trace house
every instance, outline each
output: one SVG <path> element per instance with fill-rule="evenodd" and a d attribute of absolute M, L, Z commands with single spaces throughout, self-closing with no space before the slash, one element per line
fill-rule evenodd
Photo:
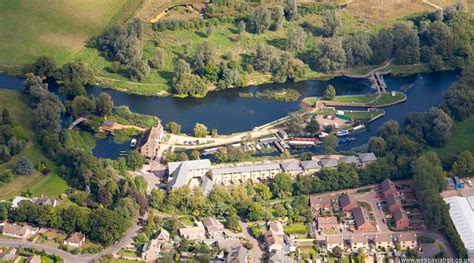
<path fill-rule="evenodd" d="M 284 243 L 284 235 L 285 237 L 283 226 L 280 222 L 274 221 L 269 224 L 269 230 L 264 234 L 264 238 L 269 252 L 276 250 L 282 250 L 285 244 Z"/>
<path fill-rule="evenodd" d="M 344 241 L 342 236 L 336 235 L 329 235 L 331 236 L 326 236 L 325 243 L 326 248 L 328 251 L 332 251 L 335 247 L 340 247 L 338 248 L 344 249 Z"/>
<path fill-rule="evenodd" d="M 36 234 L 37 233 L 39 229 L 35 227 L 31 227 L 27 225 L 20 226 L 20 225 L 6 223 L 3 227 L 2 234 L 9 237 L 24 239 L 27 239 Z"/>
<path fill-rule="evenodd" d="M 392 236 L 389 234 L 384 234 L 380 233 L 375 236 L 373 240 L 376 247 L 379 248 L 383 248 L 386 250 L 387 250 L 391 249 L 394 245 Z"/>
<path fill-rule="evenodd" d="M 294 261 L 286 255 L 285 251 L 281 250 L 277 250 L 279 251 L 274 251 L 271 253 L 270 254 L 268 262 L 271 263 L 293 263 Z"/>
<path fill-rule="evenodd" d="M 358 206 L 351 211 L 355 221 L 355 225 L 358 231 L 366 232 L 368 231 L 372 231 L 373 229 L 373 225 L 372 225 L 366 209 L 362 207 Z"/>
<path fill-rule="evenodd" d="M 398 195 L 399 194 L 395 194 L 389 193 L 386 198 L 387 202 L 387 205 L 391 214 L 393 215 L 396 209 L 402 208 L 402 204 L 400 199 Z"/>
<path fill-rule="evenodd" d="M 227 185 L 234 184 L 239 184 L 248 182 L 252 182 L 256 183 L 261 181 L 265 181 L 273 177 L 282 171 L 280 165 L 276 163 L 266 163 L 262 164 L 258 164 L 244 165 L 225 167 L 213 168 L 211 172 L 214 183 L 217 184 Z"/>
<path fill-rule="evenodd" d="M 310 174 L 319 171 L 321 167 L 319 164 L 319 161 L 314 160 L 311 160 L 307 161 L 301 161 L 301 165 L 305 174 Z"/>
<path fill-rule="evenodd" d="M 204 226 L 195 226 L 197 227 L 192 227 L 182 228 L 178 230 L 179 235 L 183 238 L 190 239 L 202 239 L 206 238 L 206 232 Z"/>
<path fill-rule="evenodd" d="M 73 247 L 77 247 L 75 248 L 82 246 L 85 241 L 85 235 L 80 232 L 72 232 L 64 241 L 64 245 Z"/>
<path fill-rule="evenodd" d="M 211 170 L 211 164 L 209 159 L 204 159 L 200 160 L 194 160 L 178 162 L 174 162 L 168 163 L 168 172 L 169 176 L 168 181 L 168 189 L 175 189 L 180 188 L 184 186 L 188 186 L 192 188 L 197 187 L 204 187 L 203 192 L 212 189 L 213 181 L 205 175 Z"/>
<path fill-rule="evenodd" d="M 284 140 L 288 139 L 288 135 L 286 131 L 284 130 L 279 130 L 276 134 L 276 136 L 282 140 Z"/>
<path fill-rule="evenodd" d="M 383 196 L 386 198 L 387 198 L 389 194 L 397 194 L 397 190 L 395 185 L 394 182 L 389 179 L 385 179 L 381 184 L 381 188 Z"/>
<path fill-rule="evenodd" d="M 230 250 L 241 246 L 241 242 L 239 239 L 235 238 L 220 238 L 215 241 L 213 245 L 217 247 L 220 250 L 230 251 Z"/>
<path fill-rule="evenodd" d="M 158 150 L 159 144 L 163 137 L 164 133 L 163 127 L 160 122 L 158 124 L 147 130 L 144 134 L 144 136 L 141 143 L 140 144 L 139 151 L 141 155 L 148 159 L 154 159 Z"/>
<path fill-rule="evenodd" d="M 225 261 L 227 263 L 246 263 L 247 261 L 248 254 L 248 250 L 242 245 L 237 246 L 239 247 L 235 247 L 230 250 Z"/>
<path fill-rule="evenodd" d="M 203 224 L 207 231 L 209 238 L 216 238 L 224 235 L 224 231 L 225 229 L 222 223 L 212 217 L 209 217 L 204 220 L 203 219 Z"/>
<path fill-rule="evenodd" d="M 359 158 L 355 156 L 344 156 L 339 159 L 340 164 L 341 163 L 350 164 L 355 164 L 353 165 L 360 166 L 361 164 L 361 162 Z"/>
<path fill-rule="evenodd" d="M 168 231 L 162 228 L 159 235 L 158 235 L 156 239 L 161 241 L 164 242 L 169 242 L 170 240 L 170 235 Z"/>
<path fill-rule="evenodd" d="M 334 230 L 338 228 L 338 224 L 337 217 L 333 216 L 328 216 L 330 217 L 315 217 L 315 219 L 316 225 L 318 230 Z"/>
<path fill-rule="evenodd" d="M 281 164 L 281 167 L 284 172 L 292 176 L 295 176 L 300 174 L 304 171 L 303 170 L 298 161 L 294 161 L 292 162 L 286 162 Z"/>
<path fill-rule="evenodd" d="M 57 200 L 42 196 L 42 197 L 37 198 L 33 198 L 33 203 L 44 206 L 49 206 L 56 207 L 57 205 Z"/>
<path fill-rule="evenodd" d="M 370 152 L 371 153 L 359 153 L 358 155 L 361 165 L 364 166 L 368 164 L 377 160 L 375 154 Z"/>
<path fill-rule="evenodd" d="M 36 255 L 28 257 L 25 261 L 25 263 L 41 263 L 42 261 L 41 262 L 41 257 Z"/>
<path fill-rule="evenodd" d="M 412 248 L 412 249 L 417 247 L 417 236 L 415 232 L 407 232 L 399 234 L 398 238 L 397 238 L 399 243 L 402 250 L 406 250 L 408 248 Z"/>
<path fill-rule="evenodd" d="M 359 250 L 357 249 L 362 248 L 364 249 L 368 248 L 368 239 L 365 235 L 357 234 L 359 235 L 354 235 L 350 237 L 350 242 L 352 251 L 353 250 Z"/>
<path fill-rule="evenodd" d="M 338 161 L 335 159 L 329 159 L 325 158 L 320 160 L 320 164 L 322 168 L 337 168 L 338 166 Z"/>
<path fill-rule="evenodd" d="M 331 196 L 327 195 L 322 195 L 324 196 L 310 196 L 309 201 L 310 199 L 310 207 L 313 212 L 324 210 L 324 211 L 328 211 L 332 209 L 332 200 Z"/>
<path fill-rule="evenodd" d="M 405 229 L 409 227 L 409 219 L 405 211 L 401 208 L 397 208 L 393 213 L 393 219 L 397 230 Z"/>
<path fill-rule="evenodd" d="M 145 243 L 142 249 L 141 256 L 144 261 L 153 262 L 155 262 L 160 256 L 161 247 L 163 243 L 159 240 L 158 239 L 154 239 Z"/>
<path fill-rule="evenodd" d="M 107 132 L 114 132 L 116 128 L 116 123 L 114 121 L 110 120 L 105 120 L 100 128 L 102 130 L 100 131 Z"/>
<path fill-rule="evenodd" d="M 357 202 L 355 200 L 353 196 L 348 193 L 343 193 L 339 198 L 339 202 L 341 209 L 345 212 L 349 212 L 357 206 Z"/>

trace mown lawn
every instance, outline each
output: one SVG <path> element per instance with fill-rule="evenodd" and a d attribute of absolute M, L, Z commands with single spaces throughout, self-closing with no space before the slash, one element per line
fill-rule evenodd
<path fill-rule="evenodd" d="M 16 1 L 6 0 L 0 0 L 0 46 L 0 67 L 17 66 L 34 61 L 38 56 L 45 55 L 53 57 L 60 63 L 73 61 L 89 39 L 101 33 L 111 20 L 120 22 L 121 18 L 115 16 L 130 16 L 128 9 L 132 8 L 129 3 L 140 3 L 140 1 L 120 0 L 70 0 L 66 1 L 60 0 L 32 0 L 28 1 L 20 0 Z"/>
<path fill-rule="evenodd" d="M 27 147 L 18 155 L 14 156 L 9 162 L 0 165 L 0 173 L 12 168 L 17 160 L 22 156 L 26 157 L 36 165 L 43 160 L 51 170 L 51 174 L 45 175 L 37 172 L 30 176 L 15 176 L 11 183 L 0 185 L 0 199 L 9 199 L 28 189 L 36 196 L 43 194 L 52 197 L 56 197 L 60 194 L 65 192 L 68 187 L 65 181 L 59 177 L 59 170 L 55 163 L 47 159 L 42 153 L 37 143 L 37 139 L 33 127 L 31 118 L 32 114 L 32 110 L 27 106 L 26 99 L 20 92 L 15 91 L 0 89 L 0 111 L 6 106 L 11 114 L 12 118 L 20 124 L 24 130 L 26 135 L 30 140 Z"/>
<path fill-rule="evenodd" d="M 405 100 L 407 96 L 403 93 L 397 92 L 394 97 L 393 95 L 392 97 L 391 93 L 385 93 L 383 94 L 376 100 L 375 105 L 379 106 L 382 105 L 388 104 L 400 101 Z"/>
<path fill-rule="evenodd" d="M 353 103 L 369 103 L 373 101 L 376 96 L 377 95 L 370 94 L 372 95 L 356 95 L 340 96 L 336 96 L 332 101 L 336 102 Z"/>
<path fill-rule="evenodd" d="M 453 132 L 450 140 L 444 147 L 440 148 L 432 148 L 431 150 L 437 152 L 439 156 L 443 156 L 451 154 L 455 154 L 466 150 L 474 152 L 474 116 L 470 117 L 462 122 L 456 122 L 454 126 Z"/>

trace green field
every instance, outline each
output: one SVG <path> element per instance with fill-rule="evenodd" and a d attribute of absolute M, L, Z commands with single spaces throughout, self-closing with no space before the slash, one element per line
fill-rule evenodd
<path fill-rule="evenodd" d="M 0 89 L 0 110 L 3 110 L 3 105 L 7 106 L 12 118 L 19 123 L 25 131 L 26 136 L 31 139 L 27 146 L 19 155 L 15 156 L 7 163 L 0 165 L 0 172 L 11 169 L 20 156 L 25 156 L 36 165 L 36 164 L 43 160 L 51 170 L 51 174 L 44 175 L 37 172 L 30 176 L 18 176 L 14 177 L 13 181 L 7 184 L 0 185 L 0 199 L 9 199 L 19 194 L 26 189 L 30 189 L 33 195 L 37 196 L 43 194 L 47 195 L 51 197 L 56 197 L 68 188 L 66 182 L 59 177 L 59 170 L 57 166 L 43 155 L 38 145 L 31 118 L 32 110 L 28 106 L 25 98 L 20 92 Z"/>
<path fill-rule="evenodd" d="M 466 150 L 474 152 L 474 139 L 473 141 L 474 133 L 474 115 L 467 119 L 462 122 L 456 122 L 454 126 L 453 132 L 450 141 L 444 147 L 440 148 L 432 148 L 431 150 L 437 152 L 439 156 L 444 156 L 450 154 L 455 154 Z"/>
<path fill-rule="evenodd" d="M 370 109 L 367 111 L 344 111 L 344 115 L 356 121 L 367 121 L 375 117 L 385 114 L 385 111 L 381 109 Z M 327 108 L 313 112 L 313 114 L 328 115 L 335 115 L 336 111 L 331 108 Z"/>
<path fill-rule="evenodd" d="M 53 57 L 60 63 L 73 61 L 84 48 L 86 43 L 90 38 L 100 34 L 111 21 L 120 21 L 129 17 L 120 17 L 129 15 L 129 9 L 133 9 L 135 4 L 141 1 L 117 0 L 70 0 L 66 1 L 60 0 L 32 0 L 28 1 L 20 0 L 13 1 L 9 0 L 0 0 L 0 44 L 0 69 L 5 69 L 33 62 L 38 56 L 45 55 Z"/>
<path fill-rule="evenodd" d="M 406 94 L 398 92 L 394 95 L 396 96 L 393 96 L 389 93 L 385 93 L 380 96 L 375 102 L 375 105 L 378 106 L 386 105 L 392 103 L 399 102 L 404 100 L 407 98 Z"/>

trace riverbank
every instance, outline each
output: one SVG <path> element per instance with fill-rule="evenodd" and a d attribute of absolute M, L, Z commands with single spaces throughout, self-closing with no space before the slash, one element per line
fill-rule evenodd
<path fill-rule="evenodd" d="M 359 107 L 363 108 L 374 107 L 388 107 L 397 104 L 405 102 L 407 99 L 407 95 L 400 92 L 392 91 L 391 93 L 375 94 L 355 95 L 341 96 L 337 96 L 332 100 L 324 100 L 319 97 L 308 97 L 302 100 L 302 104 L 307 107 L 323 108 L 326 107 Z"/>

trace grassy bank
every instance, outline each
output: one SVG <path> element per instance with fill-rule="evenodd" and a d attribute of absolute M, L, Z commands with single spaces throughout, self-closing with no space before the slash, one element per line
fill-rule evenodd
<path fill-rule="evenodd" d="M 394 97 L 391 93 L 384 93 L 379 97 L 375 94 L 353 95 L 341 96 L 337 96 L 332 100 L 324 100 L 319 97 L 308 97 L 302 100 L 308 106 L 314 107 L 318 101 L 324 102 L 329 105 L 332 103 L 341 103 L 354 104 L 356 107 L 358 103 L 365 107 L 370 106 L 376 106 L 380 107 L 394 103 L 401 102 L 407 99 L 406 94 L 400 92 L 396 92 Z"/>
<path fill-rule="evenodd" d="M 15 156 L 8 162 L 0 165 L 0 173 L 12 168 L 16 162 L 21 156 L 25 156 L 36 165 L 41 161 L 45 162 L 52 172 L 46 176 L 36 171 L 32 176 L 14 176 L 13 180 L 9 183 L 0 185 L 0 199 L 8 199 L 13 197 L 28 189 L 36 196 L 43 194 L 56 198 L 59 194 L 64 192 L 68 187 L 65 181 L 59 177 L 59 170 L 55 163 L 47 159 L 42 153 L 39 147 L 31 118 L 33 112 L 26 102 L 26 98 L 20 92 L 0 89 L 0 108 L 2 111 L 5 106 L 9 111 L 13 119 L 21 125 L 24 130 L 29 142 L 27 146 L 20 154 Z"/>
<path fill-rule="evenodd" d="M 368 121 L 374 118 L 382 115 L 385 114 L 385 111 L 381 109 L 370 109 L 367 111 L 344 111 L 344 115 L 350 118 L 355 121 Z M 314 114 L 329 115 L 335 115 L 336 111 L 330 108 L 324 108 L 326 109 L 319 110 L 314 112 Z"/>
<path fill-rule="evenodd" d="M 449 141 L 444 147 L 440 148 L 432 148 L 431 150 L 435 151 L 439 156 L 443 156 L 451 154 L 455 154 L 466 150 L 474 152 L 474 139 L 473 141 L 474 133 L 474 115 L 462 122 L 457 122 L 455 123 L 451 139 Z"/>

